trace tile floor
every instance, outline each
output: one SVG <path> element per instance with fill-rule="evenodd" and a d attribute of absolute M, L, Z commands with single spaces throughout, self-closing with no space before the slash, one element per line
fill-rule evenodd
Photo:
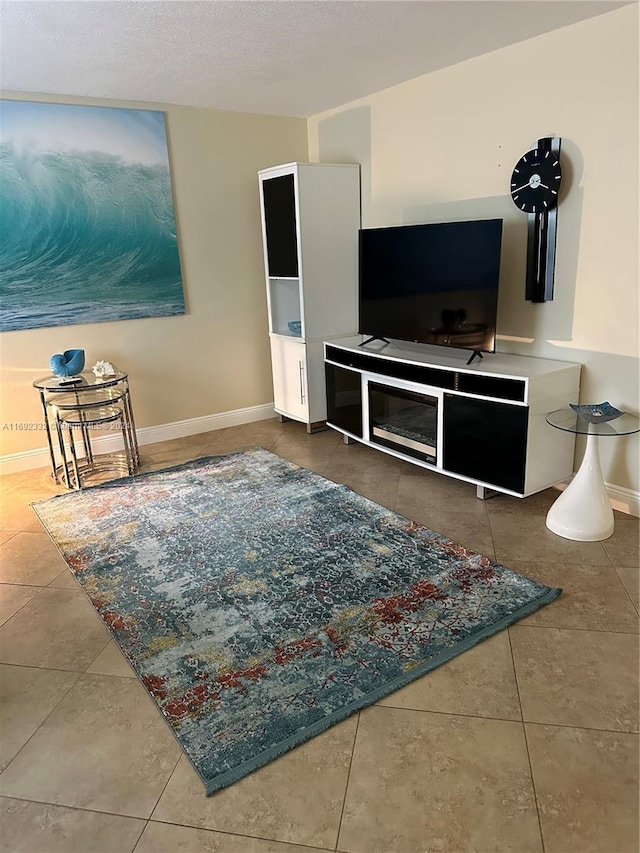
<path fill-rule="evenodd" d="M 346 446 L 333 430 L 308 436 L 301 425 L 274 419 L 141 448 L 145 471 L 201 456 L 260 445 L 349 487 L 527 575 L 565 589 L 561 599 L 210 798 L 158 713 L 37 520 L 28 503 L 56 493 L 44 470 L 0 477 L 0 664 L 3 699 L 0 708 L 0 850 L 30 853 L 128 853 L 302 853 L 321 849 L 349 853 L 540 853 L 638 853 L 638 520 L 618 513 L 614 536 L 603 543 L 578 543 L 558 538 L 544 527 L 545 512 L 558 493 L 552 490 L 524 500 L 501 496 L 479 502 L 474 487 L 411 466 L 357 444 Z"/>

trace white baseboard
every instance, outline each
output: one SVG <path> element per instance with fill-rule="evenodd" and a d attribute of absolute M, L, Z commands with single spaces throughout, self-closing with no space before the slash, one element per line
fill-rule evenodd
<path fill-rule="evenodd" d="M 267 419 L 275 415 L 273 404 L 269 403 L 258 406 L 193 418 L 181 421 L 137 429 L 136 433 L 141 446 Z M 0 456 L 0 475 L 51 466 L 48 447 Z M 614 484 L 605 483 L 613 508 L 640 518 L 640 493 Z M 121 440 L 118 435 L 97 437 L 92 443 L 96 453 L 109 453 L 121 449 Z M 567 484 L 558 484 L 560 490 L 565 488 Z"/>
<path fill-rule="evenodd" d="M 640 493 L 611 483 L 604 483 L 611 502 L 613 509 L 617 510 L 636 517 L 640 517 Z M 568 483 L 560 483 L 555 487 L 562 491 L 567 487 Z"/>
<path fill-rule="evenodd" d="M 613 508 L 634 516 L 640 517 L 640 493 L 610 483 L 606 483 L 607 490 Z"/>
<path fill-rule="evenodd" d="M 253 422 L 274 417 L 273 403 L 193 418 L 182 421 L 135 429 L 138 441 L 141 446 Z M 0 456 L 0 475 L 51 466 L 48 446 L 36 449 Z M 120 435 L 105 435 L 92 439 L 92 447 L 96 453 L 107 453 L 114 452 L 122 448 Z"/>

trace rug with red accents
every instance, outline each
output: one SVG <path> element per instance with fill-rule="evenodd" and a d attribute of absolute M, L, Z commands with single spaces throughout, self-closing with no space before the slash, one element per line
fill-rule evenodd
<path fill-rule="evenodd" d="M 555 599 L 561 592 L 527 578 L 339 485 L 258 447 L 248 451 L 201 459 L 159 472 L 134 476 L 33 504 L 36 513 L 178 739 L 210 793 L 228 785 L 365 706 L 371 704 Z"/>

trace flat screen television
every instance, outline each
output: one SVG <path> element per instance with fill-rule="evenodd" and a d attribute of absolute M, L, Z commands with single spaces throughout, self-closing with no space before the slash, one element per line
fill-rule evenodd
<path fill-rule="evenodd" d="M 495 342 L 503 219 L 482 220 L 361 229 L 359 233 L 359 333 L 372 338 L 393 339 L 468 349 L 478 352 L 495 352 Z"/>

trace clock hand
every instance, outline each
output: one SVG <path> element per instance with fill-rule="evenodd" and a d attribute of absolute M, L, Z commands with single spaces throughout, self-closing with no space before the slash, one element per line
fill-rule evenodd
<path fill-rule="evenodd" d="M 512 189 L 511 192 L 514 193 L 518 192 L 523 189 L 530 186 L 530 182 L 528 180 L 526 183 L 519 187 L 515 189 Z"/>

